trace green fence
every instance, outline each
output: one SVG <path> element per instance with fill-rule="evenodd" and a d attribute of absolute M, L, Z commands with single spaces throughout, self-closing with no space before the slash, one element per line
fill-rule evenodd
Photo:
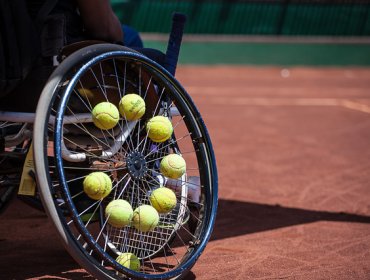
<path fill-rule="evenodd" d="M 169 33 L 172 11 L 184 12 L 189 17 L 185 30 L 187 34 L 235 34 L 258 35 L 322 35 L 345 36 L 370 36 L 370 0 L 318 0 L 314 1 L 302 0 L 261 0 L 257 1 L 217 0 L 212 1 L 196 0 L 191 1 L 161 0 L 111 0 L 112 6 L 121 21 L 134 27 L 142 32 Z"/>

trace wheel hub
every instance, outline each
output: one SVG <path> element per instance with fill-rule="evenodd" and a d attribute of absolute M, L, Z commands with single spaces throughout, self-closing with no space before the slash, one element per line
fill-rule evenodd
<path fill-rule="evenodd" d="M 148 170 L 146 161 L 143 154 L 135 151 L 136 152 L 132 152 L 127 156 L 126 160 L 127 166 L 129 173 L 133 179 L 143 179 L 146 175 Z"/>

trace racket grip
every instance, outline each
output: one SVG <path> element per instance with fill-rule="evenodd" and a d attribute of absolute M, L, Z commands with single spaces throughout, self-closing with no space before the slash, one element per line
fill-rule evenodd
<path fill-rule="evenodd" d="M 172 16 L 172 25 L 166 52 L 165 65 L 166 70 L 170 72 L 174 77 L 175 75 L 176 69 L 180 50 L 182 38 L 186 20 L 186 15 L 185 15 L 181 13 L 174 13 Z"/>

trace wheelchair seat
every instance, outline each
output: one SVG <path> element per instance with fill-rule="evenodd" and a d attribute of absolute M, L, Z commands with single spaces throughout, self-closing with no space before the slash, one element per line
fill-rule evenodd
<path fill-rule="evenodd" d="M 52 64 L 51 59 L 49 59 L 37 64 L 22 83 L 21 83 L 10 93 L 0 98 L 0 111 L 27 112 L 31 113 L 36 111 L 38 100 L 46 82 L 55 68 Z M 81 48 L 95 44 L 105 43 L 101 41 L 91 40 L 85 40 L 65 46 L 61 51 L 59 57 L 64 58 Z M 132 48 L 132 50 L 139 52 L 164 67 L 166 55 L 162 52 L 158 50 L 150 48 Z"/>

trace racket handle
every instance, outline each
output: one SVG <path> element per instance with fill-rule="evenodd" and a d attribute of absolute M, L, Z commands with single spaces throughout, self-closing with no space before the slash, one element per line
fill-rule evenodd
<path fill-rule="evenodd" d="M 176 69 L 180 50 L 182 38 L 186 20 L 186 15 L 179 13 L 174 13 L 172 16 L 172 25 L 168 43 L 167 48 L 165 62 L 165 67 L 174 77 L 175 75 Z"/>

